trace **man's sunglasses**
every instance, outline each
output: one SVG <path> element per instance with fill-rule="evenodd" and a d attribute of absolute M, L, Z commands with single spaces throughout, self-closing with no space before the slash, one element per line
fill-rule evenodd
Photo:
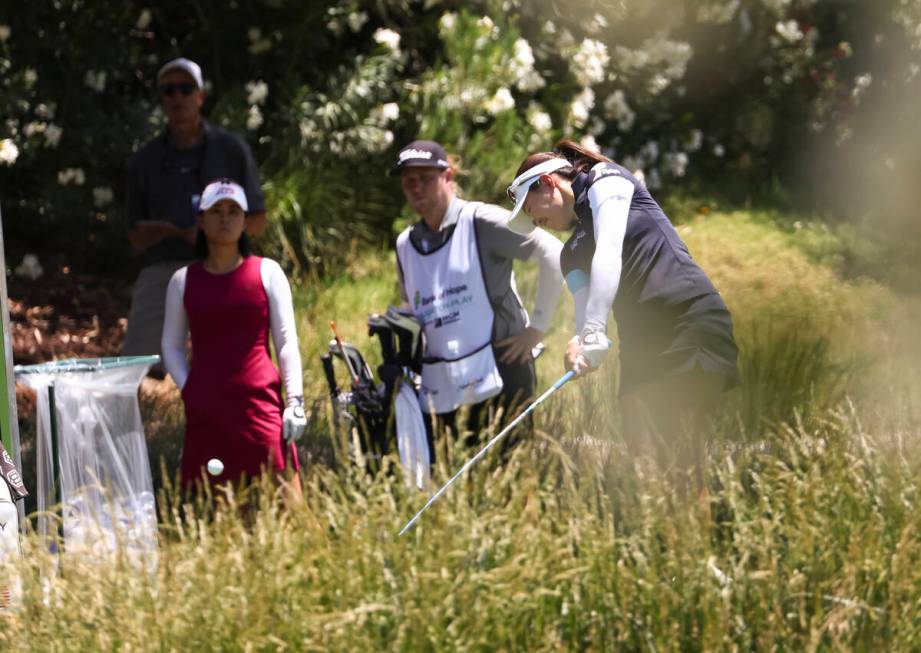
<path fill-rule="evenodd" d="M 162 97 L 171 97 L 178 92 L 185 96 L 191 95 L 197 88 L 195 84 L 188 82 L 184 82 L 180 83 L 168 83 L 159 86 L 159 92 Z"/>

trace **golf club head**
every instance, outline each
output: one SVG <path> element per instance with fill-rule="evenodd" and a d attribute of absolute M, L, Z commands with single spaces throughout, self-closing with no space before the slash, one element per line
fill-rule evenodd
<path fill-rule="evenodd" d="M 335 339 L 331 339 L 329 343 L 328 348 L 329 354 L 344 360 L 344 355 L 348 357 L 347 365 L 358 377 L 358 384 L 374 385 L 374 381 L 371 369 L 357 348 L 346 342 L 342 342 L 341 348 Z M 351 382 L 355 383 L 354 378 Z"/>

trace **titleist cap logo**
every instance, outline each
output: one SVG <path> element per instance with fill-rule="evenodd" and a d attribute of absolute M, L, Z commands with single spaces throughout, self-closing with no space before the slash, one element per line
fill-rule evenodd
<path fill-rule="evenodd" d="M 433 167 L 443 169 L 450 168 L 447 154 L 444 148 L 436 141 L 418 140 L 408 144 L 399 151 L 395 165 L 391 168 L 388 174 L 395 175 L 405 167 Z"/>
<path fill-rule="evenodd" d="M 421 159 L 430 160 L 433 156 L 432 152 L 414 149 L 407 149 L 399 152 L 399 162 L 402 163 L 409 159 Z"/>

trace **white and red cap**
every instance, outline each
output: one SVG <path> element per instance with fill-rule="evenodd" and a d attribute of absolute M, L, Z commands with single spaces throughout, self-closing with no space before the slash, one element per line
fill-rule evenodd
<path fill-rule="evenodd" d="M 522 211 L 530 187 L 536 183 L 541 175 L 548 174 L 572 165 L 566 158 L 553 158 L 542 162 L 530 168 L 518 176 L 507 189 L 508 197 L 515 203 L 506 225 L 511 231 L 523 235 L 529 234 L 535 227 L 530 217 Z"/>
<path fill-rule="evenodd" d="M 212 182 L 203 190 L 198 210 L 204 211 L 210 208 L 218 202 L 225 199 L 232 200 L 242 208 L 244 212 L 248 212 L 248 205 L 245 192 L 240 185 L 232 181 L 224 179 Z"/>

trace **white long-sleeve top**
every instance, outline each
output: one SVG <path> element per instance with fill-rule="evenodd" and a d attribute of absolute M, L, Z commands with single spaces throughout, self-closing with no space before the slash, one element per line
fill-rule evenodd
<path fill-rule="evenodd" d="M 303 386 L 301 360 L 298 346 L 292 296 L 289 283 L 282 269 L 276 261 L 263 257 L 260 267 L 261 278 L 269 303 L 270 330 L 288 403 L 303 396 Z M 183 301 L 185 290 L 187 267 L 183 267 L 175 272 L 169 283 L 167 291 L 163 332 L 161 342 L 164 366 L 180 390 L 185 386 L 189 371 L 187 352 L 188 331 L 188 320 Z"/>
<path fill-rule="evenodd" d="M 635 188 L 628 180 L 620 176 L 611 175 L 601 178 L 589 188 L 588 195 L 593 221 L 593 231 L 596 245 L 592 260 L 589 284 L 573 293 L 576 316 L 576 333 L 580 335 L 585 328 L 605 332 L 608 318 L 619 287 L 622 266 L 623 246 L 630 206 Z"/>

